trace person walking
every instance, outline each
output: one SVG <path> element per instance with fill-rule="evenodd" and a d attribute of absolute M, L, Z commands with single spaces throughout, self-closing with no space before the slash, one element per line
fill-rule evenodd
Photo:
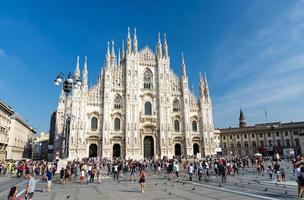
<path fill-rule="evenodd" d="M 175 171 L 176 177 L 178 180 L 179 176 L 179 166 L 177 161 L 176 160 L 174 167 L 175 165 Z"/>
<path fill-rule="evenodd" d="M 53 173 L 52 172 L 48 167 L 46 175 L 47 180 L 46 191 L 49 192 L 50 192 L 52 183 L 52 179 Z"/>
<path fill-rule="evenodd" d="M 115 163 L 113 167 L 113 172 L 114 180 L 115 178 L 118 179 L 118 165 Z"/>
<path fill-rule="evenodd" d="M 34 194 L 36 185 L 36 181 L 32 176 L 31 174 L 28 174 L 27 177 L 29 179 L 26 186 L 25 197 L 26 199 L 31 200 L 33 199 Z"/>
<path fill-rule="evenodd" d="M 15 186 L 11 188 L 8 196 L 8 200 L 16 200 L 17 191 L 17 187 Z"/>
<path fill-rule="evenodd" d="M 191 163 L 188 170 L 189 176 L 189 181 L 193 181 L 192 180 L 194 169 L 193 164 Z"/>
<path fill-rule="evenodd" d="M 144 193 L 145 185 L 145 174 L 144 169 L 141 169 L 139 182 L 141 187 L 141 192 Z"/>

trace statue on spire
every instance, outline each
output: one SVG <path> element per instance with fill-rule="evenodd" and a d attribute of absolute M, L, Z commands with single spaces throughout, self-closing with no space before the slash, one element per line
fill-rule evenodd
<path fill-rule="evenodd" d="M 82 76 L 82 84 L 84 88 L 87 88 L 88 86 L 88 77 L 87 62 L 87 58 L 85 55 L 84 67 L 83 65 Z"/>
<path fill-rule="evenodd" d="M 160 33 L 158 33 L 158 37 L 157 50 L 157 57 L 160 58 L 162 57 L 162 47 L 161 42 Z"/>
<path fill-rule="evenodd" d="M 168 49 L 167 40 L 166 33 L 164 33 L 164 57 L 167 58 L 168 58 Z"/>
<path fill-rule="evenodd" d="M 127 50 L 126 51 L 127 55 L 131 54 L 131 41 L 130 32 L 130 28 L 128 27 L 127 42 Z"/>
<path fill-rule="evenodd" d="M 115 51 L 114 42 L 112 39 L 111 46 L 111 66 L 116 66 L 116 58 Z"/>
<path fill-rule="evenodd" d="M 181 54 L 181 64 L 182 76 L 183 78 L 187 77 L 186 72 L 186 65 L 185 64 L 183 52 Z"/>
<path fill-rule="evenodd" d="M 138 51 L 138 46 L 137 39 L 136 28 L 134 28 L 134 32 L 133 45 L 133 52 L 135 55 Z"/>
<path fill-rule="evenodd" d="M 110 61 L 111 63 L 110 59 L 111 61 L 110 54 L 110 46 L 109 48 L 110 44 L 109 46 L 109 40 L 107 43 L 107 47 L 106 60 L 106 64 L 105 62 L 106 67 L 110 66 Z"/>
<path fill-rule="evenodd" d="M 80 74 L 79 61 L 79 56 L 77 56 L 77 61 L 74 75 L 76 79 L 80 79 Z"/>

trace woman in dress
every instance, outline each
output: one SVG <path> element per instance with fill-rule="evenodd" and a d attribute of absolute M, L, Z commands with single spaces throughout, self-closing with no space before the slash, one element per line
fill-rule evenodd
<path fill-rule="evenodd" d="M 139 182 L 141 186 L 141 192 L 144 193 L 145 181 L 145 173 L 143 168 L 142 168 L 140 173 L 140 177 Z"/>

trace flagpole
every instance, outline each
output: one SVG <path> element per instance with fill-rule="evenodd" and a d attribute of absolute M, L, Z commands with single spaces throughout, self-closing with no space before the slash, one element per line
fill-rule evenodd
<path fill-rule="evenodd" d="M 268 124 L 268 117 L 267 112 L 265 107 L 265 113 L 266 121 Z"/>

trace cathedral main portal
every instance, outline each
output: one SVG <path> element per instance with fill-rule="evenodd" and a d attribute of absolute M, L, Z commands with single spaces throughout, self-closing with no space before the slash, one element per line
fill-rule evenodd
<path fill-rule="evenodd" d="M 92 157 L 97 157 L 97 145 L 95 144 L 91 144 L 89 147 L 89 155 L 90 159 Z"/>
<path fill-rule="evenodd" d="M 154 140 L 152 136 L 145 136 L 144 141 L 144 158 L 152 158 L 154 155 Z"/>

